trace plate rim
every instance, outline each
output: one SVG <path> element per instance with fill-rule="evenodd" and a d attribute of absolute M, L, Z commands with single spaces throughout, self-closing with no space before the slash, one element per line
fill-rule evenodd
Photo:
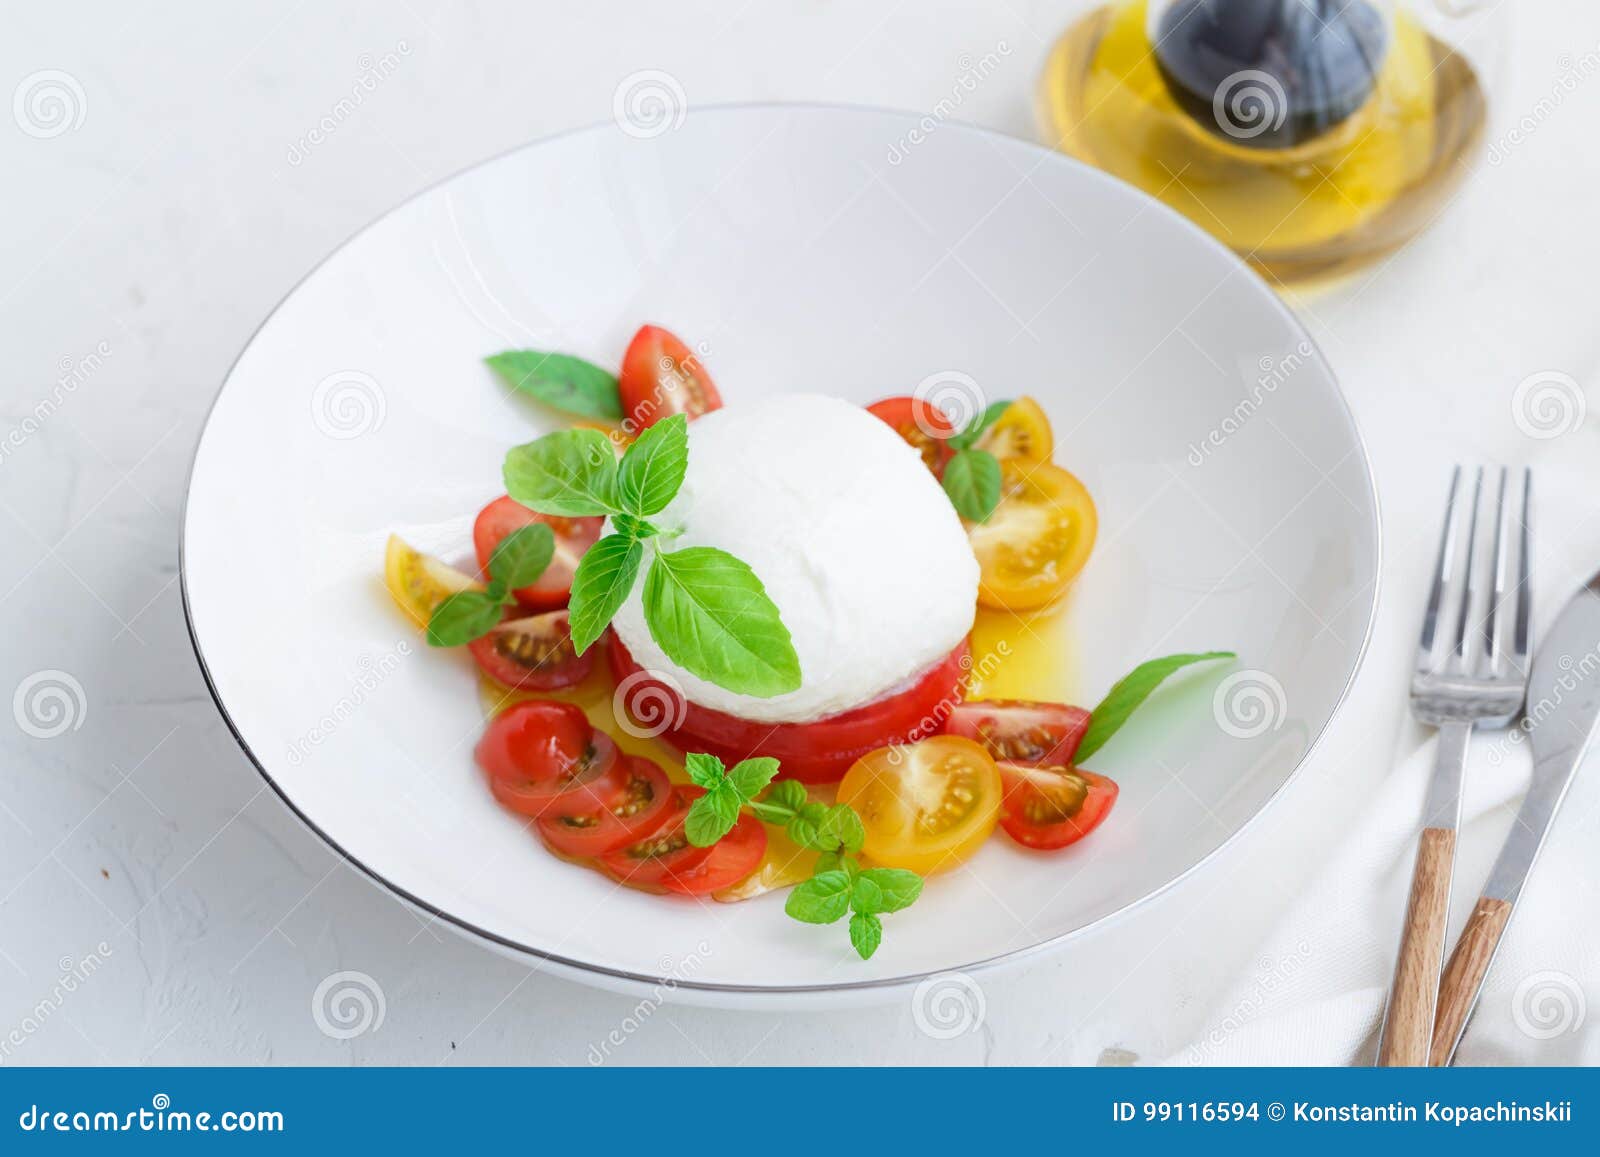
<path fill-rule="evenodd" d="M 1381 507 L 1370 452 L 1339 379 L 1315 338 L 1259 273 L 1219 240 L 1173 209 L 1138 188 L 1062 152 L 1029 139 L 965 121 L 950 120 L 941 127 L 1022 146 L 1143 201 L 1142 211 L 1155 211 L 1237 266 L 1263 290 L 1277 312 L 1299 333 L 1327 369 L 1334 399 L 1359 453 L 1370 516 L 1372 559 L 1366 620 L 1354 661 L 1330 712 L 1288 774 L 1246 821 L 1191 865 L 1148 892 L 1074 929 L 952 968 L 910 972 L 893 976 L 797 985 L 755 985 L 683 979 L 596 964 L 525 944 L 461 918 L 406 890 L 353 855 L 312 820 L 279 785 L 243 736 L 217 689 L 197 632 L 190 602 L 186 560 L 190 499 L 199 456 L 219 403 L 238 366 L 266 328 L 302 286 L 361 237 L 410 204 L 465 175 L 517 153 L 569 137 L 605 130 L 615 124 L 609 117 L 528 140 L 461 167 L 411 193 L 348 235 L 296 279 L 262 318 L 231 361 L 206 410 L 191 455 L 179 520 L 178 578 L 186 631 L 210 698 L 241 752 L 294 818 L 352 868 L 397 899 L 439 920 L 465 939 L 531 964 L 540 963 L 571 971 L 577 979 L 662 991 L 778 998 L 834 993 L 890 992 L 954 972 L 965 974 L 987 972 L 1052 951 L 1093 931 L 1103 930 L 1176 887 L 1214 860 L 1261 820 L 1302 772 L 1342 712 L 1369 653 L 1379 607 L 1383 551 Z M 921 112 L 859 103 L 816 101 L 733 101 L 691 106 L 686 115 L 758 111 L 817 111 L 868 114 L 919 123 Z"/>

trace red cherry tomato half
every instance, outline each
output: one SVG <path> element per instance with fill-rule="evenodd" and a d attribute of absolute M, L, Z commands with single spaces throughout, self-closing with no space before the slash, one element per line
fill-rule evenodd
<path fill-rule="evenodd" d="M 954 427 L 943 412 L 928 402 L 909 396 L 897 396 L 884 399 L 869 406 L 867 410 L 895 429 L 902 439 L 919 452 L 930 470 L 939 475 L 952 453 L 945 441 L 956 432 Z"/>
<path fill-rule="evenodd" d="M 670 705 L 671 710 L 644 722 L 658 727 L 663 718 L 672 724 L 662 735 L 679 749 L 716 755 L 730 766 L 750 756 L 770 756 L 779 759 L 784 776 L 806 783 L 836 782 L 862 756 L 884 746 L 921 739 L 937 733 L 955 704 L 961 702 L 970 661 L 965 640 L 906 690 L 844 713 L 807 723 L 765 723 L 746 720 L 689 702 L 666 683 L 647 678 L 614 632 L 607 651 L 613 674 L 619 683 L 631 679 L 629 700 Z"/>
<path fill-rule="evenodd" d="M 568 611 L 560 610 L 532 617 L 504 622 L 485 635 L 468 644 L 469 651 L 485 673 L 506 687 L 537 691 L 546 691 L 571 686 L 586 678 L 593 665 L 593 648 L 581 656 L 576 654 L 571 638 Z"/>
<path fill-rule="evenodd" d="M 1090 722 L 1090 713 L 1080 708 L 1063 704 L 1014 700 L 975 700 L 956 705 L 944 726 L 945 733 L 971 739 L 981 744 L 996 761 L 1063 767 L 1070 765 Z"/>
<path fill-rule="evenodd" d="M 647 758 L 622 755 L 614 762 L 609 773 L 589 791 L 565 793 L 550 804 L 538 818 L 539 832 L 553 851 L 571 857 L 594 857 L 635 842 L 658 827 L 672 804 L 673 787 L 662 767 Z"/>
<path fill-rule="evenodd" d="M 624 356 L 619 382 L 620 396 L 624 411 L 635 433 L 668 416 L 682 412 L 691 419 L 722 407 L 720 395 L 699 357 L 671 332 L 657 326 L 645 325 L 635 334 Z"/>
<path fill-rule="evenodd" d="M 690 806 L 705 790 L 695 785 L 678 785 L 672 793 L 670 803 L 656 828 L 633 842 L 603 854 L 599 859 L 599 866 L 618 881 L 640 887 L 662 887 L 670 877 L 687 872 L 709 857 L 713 849 L 690 845 L 683 826 Z"/>
<path fill-rule="evenodd" d="M 550 524 L 555 536 L 555 553 L 546 569 L 535 582 L 514 592 L 518 600 L 531 610 L 544 611 L 563 608 L 569 600 L 573 574 L 583 554 L 599 537 L 604 519 L 599 517 L 565 518 L 536 512 L 503 495 L 489 504 L 478 514 L 473 531 L 474 545 L 479 564 L 486 576 L 490 557 L 501 540 L 514 531 L 537 522 Z"/>
<path fill-rule="evenodd" d="M 737 884 L 757 869 L 766 853 L 767 835 L 764 825 L 753 816 L 746 814 L 741 816 L 730 833 L 711 848 L 710 855 L 695 866 L 666 876 L 659 883 L 668 892 L 685 895 L 703 895 Z"/>
<path fill-rule="evenodd" d="M 1119 791 L 1117 784 L 1108 778 L 1082 769 L 1067 767 L 1041 767 L 1000 761 L 1003 794 L 1000 817 L 1001 828 L 1015 841 L 1030 848 L 1051 850 L 1062 848 L 1081 840 L 1105 820 L 1115 802 Z"/>
<path fill-rule="evenodd" d="M 487 774 L 493 794 L 503 805 L 524 815 L 537 816 L 566 793 L 575 793 L 579 801 L 604 780 L 617 758 L 617 748 L 608 735 L 594 730 L 582 710 L 573 704 L 547 700 L 531 700 L 510 707 L 491 722 L 476 748 L 476 759 Z"/>

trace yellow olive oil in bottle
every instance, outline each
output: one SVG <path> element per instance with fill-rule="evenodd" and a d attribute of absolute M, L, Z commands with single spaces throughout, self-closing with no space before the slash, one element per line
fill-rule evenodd
<path fill-rule="evenodd" d="M 1216 236 L 1269 277 L 1285 283 L 1338 275 L 1381 257 L 1409 240 L 1444 208 L 1481 140 L 1486 114 L 1485 93 L 1469 61 L 1431 34 L 1403 5 L 1357 0 L 1119 0 L 1090 12 L 1066 31 L 1048 56 L 1038 95 L 1047 142 L 1147 191 Z"/>

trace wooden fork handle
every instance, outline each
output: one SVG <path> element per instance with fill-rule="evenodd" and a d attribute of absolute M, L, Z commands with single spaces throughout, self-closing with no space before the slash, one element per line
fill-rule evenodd
<path fill-rule="evenodd" d="M 1506 900 L 1480 897 L 1450 957 L 1442 978 L 1434 1021 L 1430 1063 L 1436 1067 L 1448 1064 L 1478 997 L 1483 982 L 1512 913 L 1512 904 Z"/>
<path fill-rule="evenodd" d="M 1378 1054 L 1379 1066 L 1425 1066 L 1429 1062 L 1445 937 L 1456 834 L 1453 828 L 1429 827 L 1422 830 L 1413 873 L 1402 938 L 1395 969 Z"/>

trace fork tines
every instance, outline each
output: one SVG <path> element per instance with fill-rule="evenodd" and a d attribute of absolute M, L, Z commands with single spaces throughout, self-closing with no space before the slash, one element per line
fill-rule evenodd
<path fill-rule="evenodd" d="M 1530 471 L 1504 468 L 1457 467 L 1453 473 L 1433 584 L 1429 594 L 1417 657 L 1417 677 L 1449 675 L 1487 678 L 1525 672 L 1529 650 L 1530 560 L 1529 500 L 1531 489 Z"/>

